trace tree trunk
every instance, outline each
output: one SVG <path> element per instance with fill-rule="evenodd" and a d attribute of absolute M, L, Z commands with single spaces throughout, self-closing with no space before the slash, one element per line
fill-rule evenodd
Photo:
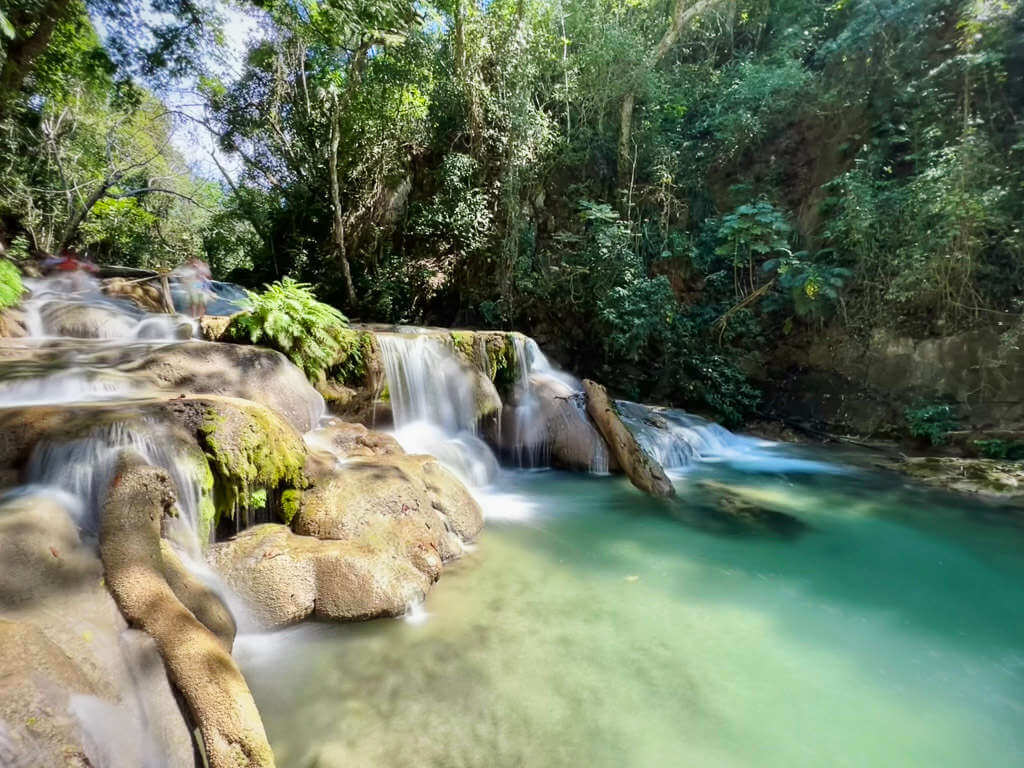
<path fill-rule="evenodd" d="M 57 25 L 66 14 L 71 0 L 50 0 L 43 7 L 39 14 L 39 21 L 33 32 L 27 38 L 13 40 L 8 49 L 6 58 L 0 71 L 0 117 L 4 116 L 8 105 L 12 103 L 38 58 L 48 46 Z"/>
<path fill-rule="evenodd" d="M 331 134 L 329 161 L 329 170 L 332 211 L 332 245 L 342 270 L 348 304 L 350 309 L 356 304 L 356 298 L 345 243 L 345 225 L 341 199 L 340 183 L 338 175 L 338 158 L 341 128 L 340 122 L 341 112 L 351 101 L 361 81 L 361 75 L 369 51 L 373 44 L 371 39 L 362 42 L 353 56 L 349 71 L 345 92 L 341 98 L 336 98 L 332 111 Z"/>
<path fill-rule="evenodd" d="M 678 40 L 684 28 L 695 18 L 721 0 L 698 0 L 691 4 L 690 0 L 676 0 L 670 24 L 653 53 L 643 64 L 645 69 L 652 69 L 660 63 Z M 618 187 L 622 189 L 628 186 L 632 171 L 633 159 L 630 147 L 632 139 L 631 133 L 636 94 L 631 88 L 624 96 L 621 109 L 618 166 Z"/>
<path fill-rule="evenodd" d="M 103 198 L 106 194 L 120 179 L 120 173 L 116 173 L 104 179 L 80 208 L 74 212 L 62 231 L 61 237 L 56 249 L 57 256 L 65 249 L 74 237 L 81 223 L 99 200 Z"/>
<path fill-rule="evenodd" d="M 340 196 L 340 187 L 337 167 L 338 153 L 340 142 L 340 105 L 336 102 L 332 111 L 331 136 L 329 165 L 330 187 L 333 216 L 332 239 L 335 254 L 342 270 L 346 293 L 346 298 L 350 309 L 355 305 L 356 297 L 352 280 L 350 266 L 346 252 L 344 218 Z"/>

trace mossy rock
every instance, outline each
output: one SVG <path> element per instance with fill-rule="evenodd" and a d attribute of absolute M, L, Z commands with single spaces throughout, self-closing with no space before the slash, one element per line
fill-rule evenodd
<path fill-rule="evenodd" d="M 358 388 L 370 385 L 375 371 L 380 366 L 377 362 L 377 354 L 372 333 L 354 329 L 345 329 L 334 334 L 339 344 L 339 351 L 337 359 L 328 372 L 328 379 L 345 386 Z"/>
<path fill-rule="evenodd" d="M 215 524 L 224 514 L 233 517 L 236 510 L 263 508 L 268 500 L 279 499 L 278 515 L 283 518 L 286 513 L 283 498 L 286 491 L 307 488 L 308 482 L 303 470 L 307 452 L 301 436 L 271 410 L 242 400 L 229 403 L 206 402 L 203 421 L 199 428 L 199 438 L 214 478 Z"/>

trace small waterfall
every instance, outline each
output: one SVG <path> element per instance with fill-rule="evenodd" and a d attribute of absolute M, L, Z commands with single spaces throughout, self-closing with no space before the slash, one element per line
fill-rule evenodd
<path fill-rule="evenodd" d="M 129 375 L 113 370 L 86 368 L 60 370 L 28 365 L 0 380 L 0 407 L 21 407 L 33 405 L 76 403 L 119 400 L 145 396 L 149 389 Z"/>
<path fill-rule="evenodd" d="M 396 426 L 400 427 L 420 421 L 436 425 L 447 433 L 455 434 L 464 431 L 475 432 L 477 422 L 473 379 L 450 348 L 440 339 L 422 333 L 382 334 L 377 336 L 387 380 L 388 392 Z"/>
<path fill-rule="evenodd" d="M 433 455 L 471 484 L 481 486 L 491 482 L 497 471 L 497 462 L 491 450 L 477 434 L 478 420 L 474 377 L 480 373 L 461 362 L 444 340 L 422 333 L 382 333 L 377 335 L 398 440 L 406 449 Z"/>
<path fill-rule="evenodd" d="M 178 501 L 179 521 L 185 529 L 180 542 L 192 555 L 199 551 L 198 518 L 202 494 L 200 481 L 183 460 L 167 447 L 170 442 L 159 425 L 144 421 L 139 427 L 122 421 L 93 429 L 87 436 L 65 441 L 40 442 L 32 452 L 26 470 L 29 484 L 58 488 L 80 500 L 81 507 L 75 517 L 80 528 L 87 533 L 98 533 L 101 508 L 122 451 L 129 450 L 137 452 L 150 464 L 165 469 L 171 477 Z"/>
<path fill-rule="evenodd" d="M 616 405 L 623 422 L 635 436 L 639 444 L 646 450 L 670 473 L 678 473 L 694 463 L 724 461 L 749 471 L 762 472 L 817 472 L 840 473 L 846 470 L 838 467 L 777 452 L 775 443 L 733 433 L 718 424 L 679 410 L 649 406 L 627 401 L 617 401 Z"/>
<path fill-rule="evenodd" d="M 196 321 L 181 315 L 148 313 L 126 300 L 107 297 L 102 293 L 99 281 L 83 272 L 68 276 L 61 276 L 24 280 L 31 295 L 23 304 L 29 337 L 38 339 L 57 338 L 135 339 L 154 341 L 171 341 L 195 337 L 198 327 Z"/>
<path fill-rule="evenodd" d="M 573 376 L 554 367 L 532 338 L 516 334 L 513 338 L 519 374 L 517 378 L 511 440 L 513 458 L 520 467 L 546 467 L 551 465 L 553 458 L 563 463 L 579 464 L 595 474 L 606 474 L 609 470 L 609 456 L 607 446 L 587 416 L 581 381 Z M 570 463 L 565 455 L 571 446 L 575 447 L 584 446 L 585 456 L 574 456 Z"/>

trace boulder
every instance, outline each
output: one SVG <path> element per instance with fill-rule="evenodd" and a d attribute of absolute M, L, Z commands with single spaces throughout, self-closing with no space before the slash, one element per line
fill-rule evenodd
<path fill-rule="evenodd" d="M 294 532 L 282 525 L 259 525 L 211 547 L 208 558 L 230 586 L 245 600 L 256 619 L 268 626 L 283 626 L 313 615 L 323 619 L 356 620 L 403 614 L 411 604 L 422 600 L 431 584 L 439 578 L 443 562 L 462 554 L 463 542 L 475 538 L 483 523 L 481 510 L 465 486 L 430 456 L 385 454 L 352 459 L 342 464 L 325 466 L 310 479 L 313 487 L 301 492 L 292 524 Z"/>
<path fill-rule="evenodd" d="M 450 531 L 465 540 L 473 540 L 482 528 L 483 518 L 479 505 L 461 482 L 429 455 L 387 455 L 349 461 L 326 475 L 312 479 L 313 487 L 304 493 L 301 506 L 292 523 L 295 533 L 329 539 L 357 540 L 384 524 L 393 527 L 397 535 L 414 543 L 437 547 L 443 532 Z"/>
<path fill-rule="evenodd" d="M 277 411 L 301 434 L 315 426 L 323 412 L 323 399 L 310 384 L 303 373 L 279 352 L 263 348 L 244 345 L 190 341 L 156 348 L 133 363 L 119 367 L 122 371 L 138 373 L 162 389 L 178 393 L 220 395 L 251 400 Z"/>
<path fill-rule="evenodd" d="M 25 315 L 22 311 L 14 308 L 9 308 L 0 312 L 0 338 L 21 338 L 28 335 Z"/>
<path fill-rule="evenodd" d="M 158 279 L 130 279 L 123 277 L 115 277 L 104 280 L 102 284 L 102 291 L 109 296 L 130 301 L 144 311 L 154 313 L 162 313 L 166 311 L 166 302 Z"/>
<path fill-rule="evenodd" d="M 228 329 L 235 315 L 204 315 L 198 318 L 199 333 L 202 338 L 208 341 L 229 341 L 227 334 Z"/>
<path fill-rule="evenodd" d="M 108 768 L 134 768 L 158 759 L 169 765 L 193 766 L 194 751 L 190 731 L 176 701 L 152 639 L 128 628 L 103 584 L 102 566 L 93 548 L 83 544 L 69 515 L 52 494 L 18 496 L 0 507 L 0 687 L 0 762 L 5 766 L 104 766 Z"/>
<path fill-rule="evenodd" d="M 670 497 L 675 495 L 675 490 L 659 463 L 641 447 L 632 433 L 623 423 L 617 412 L 604 387 L 590 380 L 583 380 L 587 403 L 587 411 L 610 448 L 611 453 L 634 486 L 651 495 L 659 497 Z"/>
<path fill-rule="evenodd" d="M 235 592 L 247 603 L 254 617 L 267 627 L 279 627 L 299 621 L 311 615 L 330 620 L 361 620 L 405 614 L 409 606 L 422 600 L 440 568 L 440 555 L 425 552 L 419 564 L 401 551 L 401 544 L 384 535 L 366 537 L 364 541 L 321 540 L 314 537 L 298 535 L 282 524 L 265 524 L 246 529 L 230 540 L 213 544 L 208 558 Z"/>
<path fill-rule="evenodd" d="M 92 304 L 54 301 L 46 304 L 41 308 L 40 313 L 44 329 L 48 334 L 65 337 L 102 339 L 132 337 L 141 316 L 135 317 L 117 308 L 100 304 Z"/>
<path fill-rule="evenodd" d="M 172 682 L 181 693 L 202 734 L 206 757 L 211 768 L 261 768 L 275 764 L 256 705 L 239 669 L 220 641 L 183 605 L 167 582 L 160 541 L 161 522 L 175 502 L 171 482 L 165 471 L 144 464 L 136 455 L 124 454 L 103 506 L 100 547 L 106 583 L 125 618 L 154 639 Z"/>
<path fill-rule="evenodd" d="M 603 437 L 588 417 L 580 394 L 564 382 L 552 376 L 534 375 L 530 380 L 533 395 L 536 399 L 543 421 L 549 454 L 553 465 L 568 469 L 586 471 L 602 471 L 618 469 L 618 465 L 610 457 L 608 448 Z"/>
<path fill-rule="evenodd" d="M 313 450 L 325 450 L 339 458 L 345 458 L 404 454 L 404 451 L 396 439 L 390 434 L 370 430 L 362 424 L 346 422 L 331 418 L 325 426 L 309 433 L 305 437 L 307 445 Z"/>

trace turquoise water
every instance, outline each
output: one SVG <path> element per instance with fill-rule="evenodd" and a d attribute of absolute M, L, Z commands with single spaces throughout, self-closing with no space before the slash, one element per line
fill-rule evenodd
<path fill-rule="evenodd" d="M 237 653 L 260 708 L 280 766 L 608 767 L 705 766 L 1005 766 L 1024 764 L 1024 517 L 907 488 L 894 479 L 870 474 L 763 475 L 718 464 L 692 472 L 679 481 L 680 498 L 668 503 L 649 500 L 620 479 L 582 477 L 555 472 L 507 474 L 502 496 L 484 505 L 493 518 L 517 502 L 522 513 L 509 520 L 491 519 L 474 552 L 446 570 L 417 621 L 393 620 L 356 625 L 304 625 L 266 636 L 241 638 Z M 791 516 L 739 523 L 714 506 L 704 478 L 726 483 L 750 503 Z"/>

